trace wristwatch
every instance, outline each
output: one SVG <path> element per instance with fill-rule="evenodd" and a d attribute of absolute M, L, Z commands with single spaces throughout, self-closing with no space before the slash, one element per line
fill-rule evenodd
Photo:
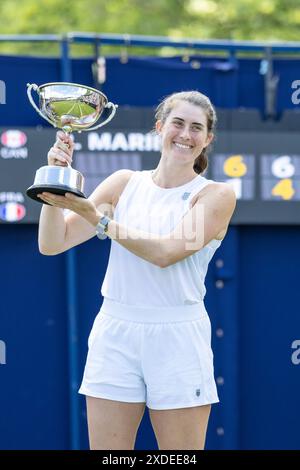
<path fill-rule="evenodd" d="M 107 238 L 107 235 L 105 233 L 108 229 L 108 225 L 111 220 L 110 218 L 106 216 L 102 216 L 96 226 L 96 234 L 98 238 L 102 240 L 106 238 Z"/>

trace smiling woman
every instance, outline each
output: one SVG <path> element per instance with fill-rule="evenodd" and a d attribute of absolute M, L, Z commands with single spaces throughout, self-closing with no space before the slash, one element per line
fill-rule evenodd
<path fill-rule="evenodd" d="M 204 172 L 208 164 L 207 154 L 209 145 L 212 141 L 214 136 L 213 134 L 217 120 L 216 113 L 208 97 L 196 91 L 176 93 L 166 98 L 157 108 L 156 115 L 156 129 L 161 133 L 163 126 L 172 124 L 174 128 L 174 145 L 180 148 L 191 148 L 194 150 L 193 154 L 194 158 L 193 171 L 199 174 Z"/>
<path fill-rule="evenodd" d="M 137 432 L 146 404 L 149 408 L 151 420 L 160 449 L 202 449 L 204 445 L 211 404 L 219 401 L 214 376 L 210 321 L 204 304 L 205 290 L 204 282 L 209 263 L 226 233 L 235 205 L 235 196 L 229 185 L 206 179 L 202 174 L 207 165 L 207 149 L 212 141 L 216 115 L 209 99 L 197 91 L 177 93 L 168 97 L 158 106 L 156 116 L 156 131 L 161 141 L 161 157 L 157 169 L 141 171 L 121 170 L 114 173 L 99 185 L 88 200 L 74 195 L 58 196 L 46 193 L 40 195 L 41 200 L 50 204 L 42 208 L 39 230 L 39 245 L 42 253 L 51 255 L 63 252 L 97 235 L 101 239 L 108 236 L 112 241 L 109 261 L 101 292 L 104 299 L 101 309 L 95 320 L 88 342 L 89 350 L 82 383 L 79 392 L 86 395 L 90 444 L 92 449 L 133 449 Z M 57 141 L 48 153 L 48 163 L 56 165 L 64 165 L 71 161 L 73 148 L 68 136 L 58 132 Z M 66 215 L 62 212 L 66 208 L 72 211 Z"/>

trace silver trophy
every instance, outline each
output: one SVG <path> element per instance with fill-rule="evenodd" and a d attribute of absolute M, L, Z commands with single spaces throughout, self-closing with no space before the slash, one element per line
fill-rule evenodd
<path fill-rule="evenodd" d="M 107 97 L 101 92 L 93 88 L 83 85 L 73 83 L 61 82 L 47 83 L 40 86 L 33 84 L 27 84 L 27 94 L 30 102 L 34 108 L 39 114 L 56 128 L 62 129 L 65 133 L 69 134 L 74 131 L 83 131 L 94 130 L 106 124 L 114 117 L 117 107 L 118 106 L 108 101 Z M 69 192 L 81 197 L 85 197 L 83 192 L 84 182 L 84 178 L 81 173 L 70 166 L 64 167 L 47 165 L 37 169 L 33 185 L 28 188 L 26 192 L 29 197 L 39 202 L 44 203 L 36 196 L 42 192 L 45 191 L 60 195 Z M 94 126 L 100 117 L 104 109 L 110 108 L 110 113 L 107 119 L 99 124 Z M 39 97 L 39 108 L 32 98 L 31 90 L 36 91 Z"/>

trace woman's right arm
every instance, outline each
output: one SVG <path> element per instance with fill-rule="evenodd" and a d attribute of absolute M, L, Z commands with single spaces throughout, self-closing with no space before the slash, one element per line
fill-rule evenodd
<path fill-rule="evenodd" d="M 66 224 L 62 208 L 57 208 L 49 205 L 43 204 L 40 216 L 39 225 L 39 233 L 38 235 L 39 249 L 42 254 L 54 254 L 58 247 L 62 246 L 65 238 L 66 230 Z M 57 138 L 55 144 L 50 149 L 47 156 L 48 161 L 48 165 L 63 166 L 67 166 L 69 162 L 71 165 L 74 146 L 71 138 L 62 131 L 57 131 Z"/>
<path fill-rule="evenodd" d="M 73 212 L 64 215 L 63 209 L 44 204 L 40 215 L 38 240 L 40 253 L 46 255 L 56 255 L 90 239 L 95 235 L 95 227 L 89 223 L 79 215 Z M 89 198 L 93 201 L 98 209 L 102 212 L 106 211 L 107 215 L 113 218 L 113 210 L 119 197 L 134 171 L 125 169 L 116 171 L 102 182 L 94 191 Z M 67 161 L 71 164 L 73 151 L 73 141 L 61 131 L 57 132 L 57 140 L 48 153 L 48 161 L 49 165 L 67 166 Z M 64 147 L 64 143 L 69 144 L 69 148 Z"/>

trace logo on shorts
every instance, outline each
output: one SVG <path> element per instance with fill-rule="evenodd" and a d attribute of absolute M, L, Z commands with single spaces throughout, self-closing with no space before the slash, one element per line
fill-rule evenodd
<path fill-rule="evenodd" d="M 199 397 L 200 395 L 200 389 L 196 389 L 196 396 Z"/>

